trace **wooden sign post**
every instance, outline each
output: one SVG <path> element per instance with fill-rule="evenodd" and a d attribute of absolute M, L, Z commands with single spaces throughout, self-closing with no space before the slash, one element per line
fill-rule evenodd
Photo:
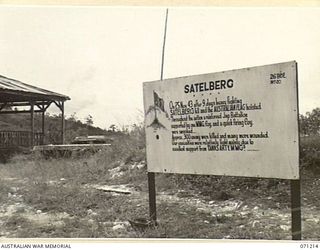
<path fill-rule="evenodd" d="M 149 172 L 148 170 L 148 180 L 149 200 L 149 204 L 150 218 L 152 221 L 155 226 L 157 223 L 156 204 L 156 194 L 155 177 L 155 173 L 153 172 Z M 164 62 L 165 51 L 166 37 L 167 29 L 168 13 L 168 9 L 166 9 L 166 13 L 164 31 L 163 45 L 162 49 L 161 66 L 160 80 L 162 81 L 163 80 Z"/>
<path fill-rule="evenodd" d="M 302 235 L 301 228 L 301 195 L 300 191 L 301 189 L 300 180 L 291 180 L 291 207 L 292 221 L 291 225 L 292 233 L 292 239 L 295 240 L 301 240 L 301 233 Z"/>

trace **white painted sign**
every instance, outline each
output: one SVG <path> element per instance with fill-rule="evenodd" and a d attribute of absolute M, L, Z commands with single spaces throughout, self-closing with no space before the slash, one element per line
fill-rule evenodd
<path fill-rule="evenodd" d="M 295 179 L 299 178 L 299 151 L 297 85 L 297 65 L 295 61 L 283 63 L 208 74 L 197 75 L 144 83 L 143 88 L 144 98 L 148 172 L 152 172 L 239 176 Z"/>

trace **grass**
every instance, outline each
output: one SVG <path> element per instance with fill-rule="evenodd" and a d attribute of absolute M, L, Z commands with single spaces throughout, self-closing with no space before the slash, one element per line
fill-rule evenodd
<path fill-rule="evenodd" d="M 6 201 L 8 197 L 8 193 L 10 192 L 10 188 L 8 184 L 7 184 L 2 181 L 0 183 L 0 203 L 2 203 Z"/>
<path fill-rule="evenodd" d="M 176 174 L 156 174 L 156 184 L 158 197 L 157 206 L 159 225 L 142 230 L 135 230 L 127 225 L 117 230 L 113 229 L 116 223 L 128 223 L 128 220 L 138 218 L 149 218 L 148 200 L 147 171 L 145 161 L 144 142 L 141 138 L 142 133 L 136 130 L 135 134 L 122 137 L 111 147 L 92 155 L 80 156 L 67 159 L 45 159 L 38 155 L 18 155 L 11 159 L 8 163 L 0 165 L 0 178 L 17 178 L 13 180 L 0 180 L 0 202 L 4 205 L 9 202 L 8 193 L 12 192 L 12 187 L 18 187 L 15 195 L 22 196 L 22 202 L 33 209 L 34 214 L 38 209 L 41 214 L 56 215 L 66 213 L 66 216 L 46 224 L 37 223 L 22 213 L 14 213 L 5 219 L 4 227 L 16 237 L 40 237 L 105 238 L 122 237 L 129 238 L 133 237 L 156 238 L 202 238 L 219 239 L 224 238 L 247 239 L 290 239 L 290 231 L 286 231 L 279 228 L 281 221 L 274 220 L 273 216 L 266 213 L 272 209 L 277 212 L 289 211 L 290 203 L 290 181 L 250 178 L 184 175 Z M 301 160 L 303 164 L 302 178 L 308 178 L 302 182 L 303 206 L 311 211 L 319 211 L 320 199 L 320 182 L 315 174 L 318 168 L 317 161 L 311 159 L 319 157 L 315 151 L 303 152 Z M 200 210 L 201 206 L 195 202 L 196 197 L 201 200 L 201 204 L 224 204 L 229 201 L 243 202 L 243 206 L 248 206 L 249 213 L 243 216 L 237 211 L 231 214 L 218 209 L 220 207 L 212 207 L 208 210 Z M 128 184 L 136 190 L 136 195 L 115 195 L 88 187 L 92 184 Z M 319 239 L 315 232 L 316 224 L 305 223 L 305 229 L 310 231 L 310 237 Z M 316 142 L 306 142 L 306 147 L 311 150 Z M 119 175 L 114 177 L 111 170 L 116 168 Z M 163 199 L 162 192 L 166 194 L 171 199 Z M 140 168 L 132 167 L 140 162 Z M 259 207 L 259 212 L 255 212 L 254 207 Z M 262 211 L 267 211 L 264 215 L 258 214 Z M 12 198 L 12 203 L 17 202 Z M 312 210 L 308 208 L 314 206 Z"/>
<path fill-rule="evenodd" d="M 111 230 L 114 221 L 127 221 L 132 218 L 148 216 L 148 208 L 140 203 L 148 204 L 145 200 L 137 199 L 132 200 L 125 196 L 114 196 L 109 193 L 86 187 L 91 184 L 107 184 L 131 183 L 136 184 L 138 190 L 147 188 L 146 177 L 146 168 L 131 170 L 132 163 L 143 160 L 144 156 L 143 151 L 135 141 L 122 139 L 112 147 L 93 155 L 63 159 L 46 159 L 38 155 L 16 155 L 6 164 L 0 165 L 0 176 L 26 181 L 10 183 L 0 182 L 0 200 L 7 201 L 10 185 L 22 186 L 16 194 L 23 197 L 23 202 L 37 211 L 49 214 L 66 213 L 69 217 L 60 219 L 65 226 L 61 227 L 39 225 L 20 215 L 13 215 L 5 226 L 7 230 L 12 231 L 16 228 L 15 236 L 20 237 L 63 237 L 130 237 L 130 233 Z M 121 164 L 126 175 L 114 182 L 109 171 Z M 110 222 L 110 226 L 105 226 L 105 222 Z M 136 236 L 135 232 L 131 231 L 132 237 Z M 130 141 L 135 145 L 130 147 Z M 15 223 L 21 227 L 14 227 Z"/>
<path fill-rule="evenodd" d="M 121 237 L 200 238 L 221 238 L 225 237 L 247 239 L 286 238 L 281 234 L 272 234 L 263 230 L 258 231 L 247 225 L 245 219 L 235 216 L 231 218 L 222 214 L 214 219 L 210 213 L 199 211 L 187 204 L 163 201 L 158 203 L 158 210 L 159 226 L 143 232 L 136 231 L 130 228 L 122 231 L 113 231 L 112 226 L 105 226 L 105 222 L 124 221 L 136 218 L 148 218 L 147 181 L 146 168 L 133 170 L 129 168 L 130 164 L 121 163 L 124 174 L 118 178 L 112 179 L 108 170 L 115 166 L 113 162 L 101 164 L 100 154 L 87 159 L 58 159 L 53 160 L 31 159 L 24 160 L 25 164 L 22 166 L 17 163 L 22 161 L 15 159 L 10 163 L 5 165 L 5 172 L 10 173 L 12 177 L 29 179 L 17 193 L 24 198 L 24 202 L 43 213 L 67 213 L 70 217 L 62 219 L 64 226 L 60 227 L 39 225 L 28 223 L 22 218 L 12 218 L 20 227 L 17 233 L 17 237 L 70 237 L 91 237 L 96 238 Z M 201 197 L 205 201 L 222 201 L 234 198 L 245 200 L 249 203 L 259 199 L 257 203 L 261 203 L 261 199 L 264 195 L 267 188 L 274 194 L 278 194 L 280 207 L 284 207 L 288 203 L 287 190 L 282 182 L 275 183 L 264 180 L 254 181 L 229 177 L 201 177 L 167 174 L 156 174 L 157 192 L 178 193 L 178 197 L 183 198 Z M 138 188 L 144 195 L 140 197 L 119 196 L 93 189 L 86 188 L 85 184 L 91 183 L 123 184 L 128 183 Z M 13 230 L 15 223 L 11 222 L 7 225 L 8 230 Z M 92 211 L 95 215 L 90 215 L 87 211 Z M 34 229 L 30 233 L 30 224 Z M 279 195 L 279 191 L 279 187 L 283 188 Z M 245 228 L 238 226 L 246 224 Z M 271 200 L 271 204 L 278 203 Z M 260 189 L 254 191 L 253 187 Z"/>

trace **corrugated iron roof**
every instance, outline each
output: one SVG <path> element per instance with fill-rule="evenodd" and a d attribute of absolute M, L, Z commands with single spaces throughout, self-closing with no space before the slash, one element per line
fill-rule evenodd
<path fill-rule="evenodd" d="M 0 75 L 0 92 L 10 92 L 10 94 L 15 94 L 19 95 L 19 94 L 23 95 L 24 93 L 27 94 L 31 95 L 33 94 L 39 96 L 44 96 L 66 100 L 70 100 L 70 97 L 54 92 L 44 89 L 30 85 L 14 79 L 8 78 L 4 76 Z"/>

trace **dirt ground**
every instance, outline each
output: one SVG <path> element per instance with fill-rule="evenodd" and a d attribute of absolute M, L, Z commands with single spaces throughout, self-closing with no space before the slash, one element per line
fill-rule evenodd
<path fill-rule="evenodd" d="M 29 195 L 31 185 L 35 185 L 34 180 L 28 178 L 14 177 L 9 171 L 0 171 L 1 193 L 6 195 L 0 201 L 0 238 L 24 238 L 31 237 L 35 238 L 68 237 L 76 238 L 80 237 L 107 238 L 130 238 L 134 237 L 145 238 L 199 238 L 222 239 L 254 239 L 291 240 L 291 213 L 288 203 L 273 202 L 274 198 L 268 194 L 248 197 L 227 197 L 223 199 L 213 199 L 189 190 L 169 189 L 157 192 L 157 205 L 158 227 L 145 227 L 142 223 L 140 228 L 132 222 L 143 219 L 148 222 L 148 192 L 128 179 L 126 184 L 122 176 L 129 174 L 117 166 L 109 170 L 113 185 L 106 185 L 106 183 L 83 183 L 75 187 L 68 179 L 62 178 L 55 180 L 46 180 L 46 185 L 41 187 L 53 191 L 52 197 L 58 197 L 62 189 L 71 188 L 85 197 L 72 200 L 68 195 L 64 198 L 65 204 L 55 205 L 55 198 L 43 197 L 39 189 L 39 194 L 33 194 L 31 202 Z M 320 240 L 320 209 L 309 197 L 312 189 L 310 183 L 302 186 L 302 236 L 304 240 Z M 311 184 L 319 186 L 320 179 L 313 179 Z M 144 171 L 146 170 L 137 168 L 131 171 Z M 134 166 L 140 166 L 136 162 Z M 89 204 L 85 199 L 90 200 Z M 61 203 L 61 199 L 56 201 Z"/>

